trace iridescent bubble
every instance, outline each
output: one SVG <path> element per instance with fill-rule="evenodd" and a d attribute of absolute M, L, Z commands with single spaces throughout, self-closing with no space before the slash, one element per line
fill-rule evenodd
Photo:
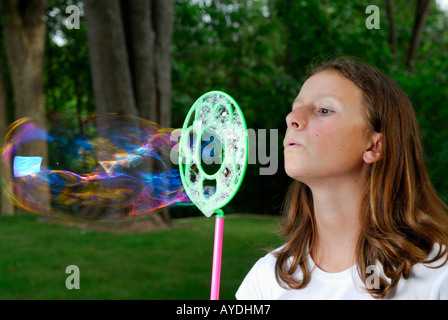
<path fill-rule="evenodd" d="M 78 220 L 105 221 L 129 219 L 147 214 L 166 206 L 191 204 L 182 184 L 177 165 L 172 164 L 170 160 L 170 152 L 177 142 L 170 139 L 173 129 L 161 128 L 156 123 L 133 117 L 127 117 L 110 114 L 90 116 L 82 122 L 75 117 L 68 117 L 57 113 L 46 116 L 45 126 L 40 125 L 38 119 L 24 118 L 17 121 L 10 127 L 1 150 L 2 164 L 10 173 L 10 178 L 4 178 L 6 185 L 17 205 L 29 211 Z"/>

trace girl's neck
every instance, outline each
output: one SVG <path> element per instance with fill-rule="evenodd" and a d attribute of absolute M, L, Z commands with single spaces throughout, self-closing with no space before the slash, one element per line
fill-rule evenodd
<path fill-rule="evenodd" d="M 363 193 L 363 179 L 350 179 L 347 181 L 340 179 L 334 184 L 328 183 L 319 187 L 310 187 L 313 194 L 314 216 L 316 224 L 316 229 L 315 242 L 311 251 L 311 255 L 316 265 L 321 269 L 328 272 L 339 272 L 348 269 L 356 263 L 356 258 L 355 253 L 361 227 L 360 218 L 360 212 Z"/>

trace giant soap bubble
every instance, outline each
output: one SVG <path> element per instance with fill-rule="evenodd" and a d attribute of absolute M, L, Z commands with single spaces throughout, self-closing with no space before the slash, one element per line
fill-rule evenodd
<path fill-rule="evenodd" d="M 3 180 L 16 205 L 33 212 L 77 220 L 104 221 L 128 219 L 144 215 L 166 206 L 191 203 L 182 185 L 177 165 L 170 162 L 170 154 L 177 145 L 176 139 L 173 139 L 173 129 L 162 128 L 155 123 L 134 117 L 127 117 L 110 114 L 93 115 L 82 121 L 75 116 L 70 117 L 59 113 L 45 115 L 46 121 L 41 121 L 37 118 L 23 118 L 12 124 L 6 136 L 1 150 L 2 164 L 9 173 Z M 46 123 L 45 127 L 39 123 Z"/>

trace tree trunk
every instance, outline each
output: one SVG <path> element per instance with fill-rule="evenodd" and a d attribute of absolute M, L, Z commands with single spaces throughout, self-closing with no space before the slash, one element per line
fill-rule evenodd
<path fill-rule="evenodd" d="M 120 6 L 119 0 L 85 0 L 85 16 L 87 27 L 87 33 L 88 39 L 95 99 L 95 105 L 97 113 L 115 113 L 134 116 L 138 115 L 132 88 L 132 82 L 126 45 Z"/>
<path fill-rule="evenodd" d="M 415 20 L 408 53 L 407 58 L 406 64 L 410 72 L 413 73 L 414 69 L 414 65 L 417 58 L 418 50 L 424 25 L 426 20 L 427 15 L 429 11 L 431 0 L 418 0 L 416 11 Z"/>
<path fill-rule="evenodd" d="M 395 57 L 397 53 L 397 49 L 396 32 L 394 19 L 393 10 L 393 0 L 386 0 L 387 8 L 387 15 L 389 22 L 389 42 L 391 47 L 391 51 L 394 57 Z"/>
<path fill-rule="evenodd" d="M 8 123 L 7 119 L 8 119 L 7 111 L 8 103 L 7 92 L 4 74 L 4 70 L 2 61 L 0 59 L 0 134 L 2 138 L 7 132 Z M 11 196 L 9 196 L 7 190 L 4 189 L 3 183 L 0 188 L 1 192 L 1 203 L 0 214 L 8 215 L 12 215 L 14 212 L 14 207 Z M 7 184 L 12 181 L 12 174 L 5 166 L 1 166 L 1 176 Z"/>
<path fill-rule="evenodd" d="M 156 36 L 153 56 L 155 61 L 156 71 L 155 69 L 157 94 L 156 113 L 157 121 L 162 127 L 167 128 L 171 126 L 171 87 L 172 83 L 171 78 L 171 48 L 173 29 L 174 0 L 153 0 L 152 15 L 153 29 Z M 162 209 L 162 216 L 165 222 L 170 222 L 168 208 Z"/>
<path fill-rule="evenodd" d="M 95 94 L 97 112 L 117 112 L 119 107 L 122 114 L 129 115 L 134 115 L 160 124 L 162 128 L 168 128 L 171 124 L 171 45 L 173 29 L 172 23 L 174 8 L 174 0 L 85 0 L 85 12 Z M 148 216 L 157 225 L 165 225 L 171 224 L 167 208 Z"/>
<path fill-rule="evenodd" d="M 5 29 L 6 51 L 13 88 L 13 93 L 15 108 L 15 118 L 19 119 L 26 116 L 32 116 L 37 124 L 45 128 L 45 119 L 44 115 L 45 111 L 43 81 L 43 74 L 45 43 L 46 24 L 44 19 L 46 10 L 46 0 L 31 0 L 27 1 L 13 0 L 6 0 L 4 4 L 6 16 Z M 48 148 L 46 141 L 36 141 L 19 150 L 22 155 L 40 156 L 43 158 L 42 165 L 47 165 Z M 41 203 L 49 203 L 49 195 L 48 188 L 42 188 L 40 193 L 41 199 Z M 20 201 L 20 195 L 16 195 Z"/>
<path fill-rule="evenodd" d="M 133 88 L 137 107 L 140 117 L 157 122 L 159 122 L 156 116 L 156 109 L 157 99 L 155 65 L 157 62 L 153 56 L 155 41 L 155 33 L 151 24 L 151 16 L 152 12 L 151 1 L 131 0 L 121 2 L 123 11 L 123 19 L 126 33 L 127 47 L 129 54 L 129 59 L 133 80 Z"/>
<path fill-rule="evenodd" d="M 154 30 L 156 34 L 156 39 L 154 57 L 156 61 L 157 107 L 157 115 L 159 123 L 164 127 L 168 127 L 171 126 L 171 47 L 173 28 L 173 23 L 174 1 L 170 0 L 155 0 L 153 3 L 152 15 Z"/>

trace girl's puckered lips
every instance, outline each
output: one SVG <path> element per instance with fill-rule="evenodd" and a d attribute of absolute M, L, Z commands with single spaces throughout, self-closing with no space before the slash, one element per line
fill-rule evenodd
<path fill-rule="evenodd" d="M 289 147 L 299 147 L 303 145 L 296 140 L 288 137 L 284 139 L 283 144 L 285 149 Z"/>

